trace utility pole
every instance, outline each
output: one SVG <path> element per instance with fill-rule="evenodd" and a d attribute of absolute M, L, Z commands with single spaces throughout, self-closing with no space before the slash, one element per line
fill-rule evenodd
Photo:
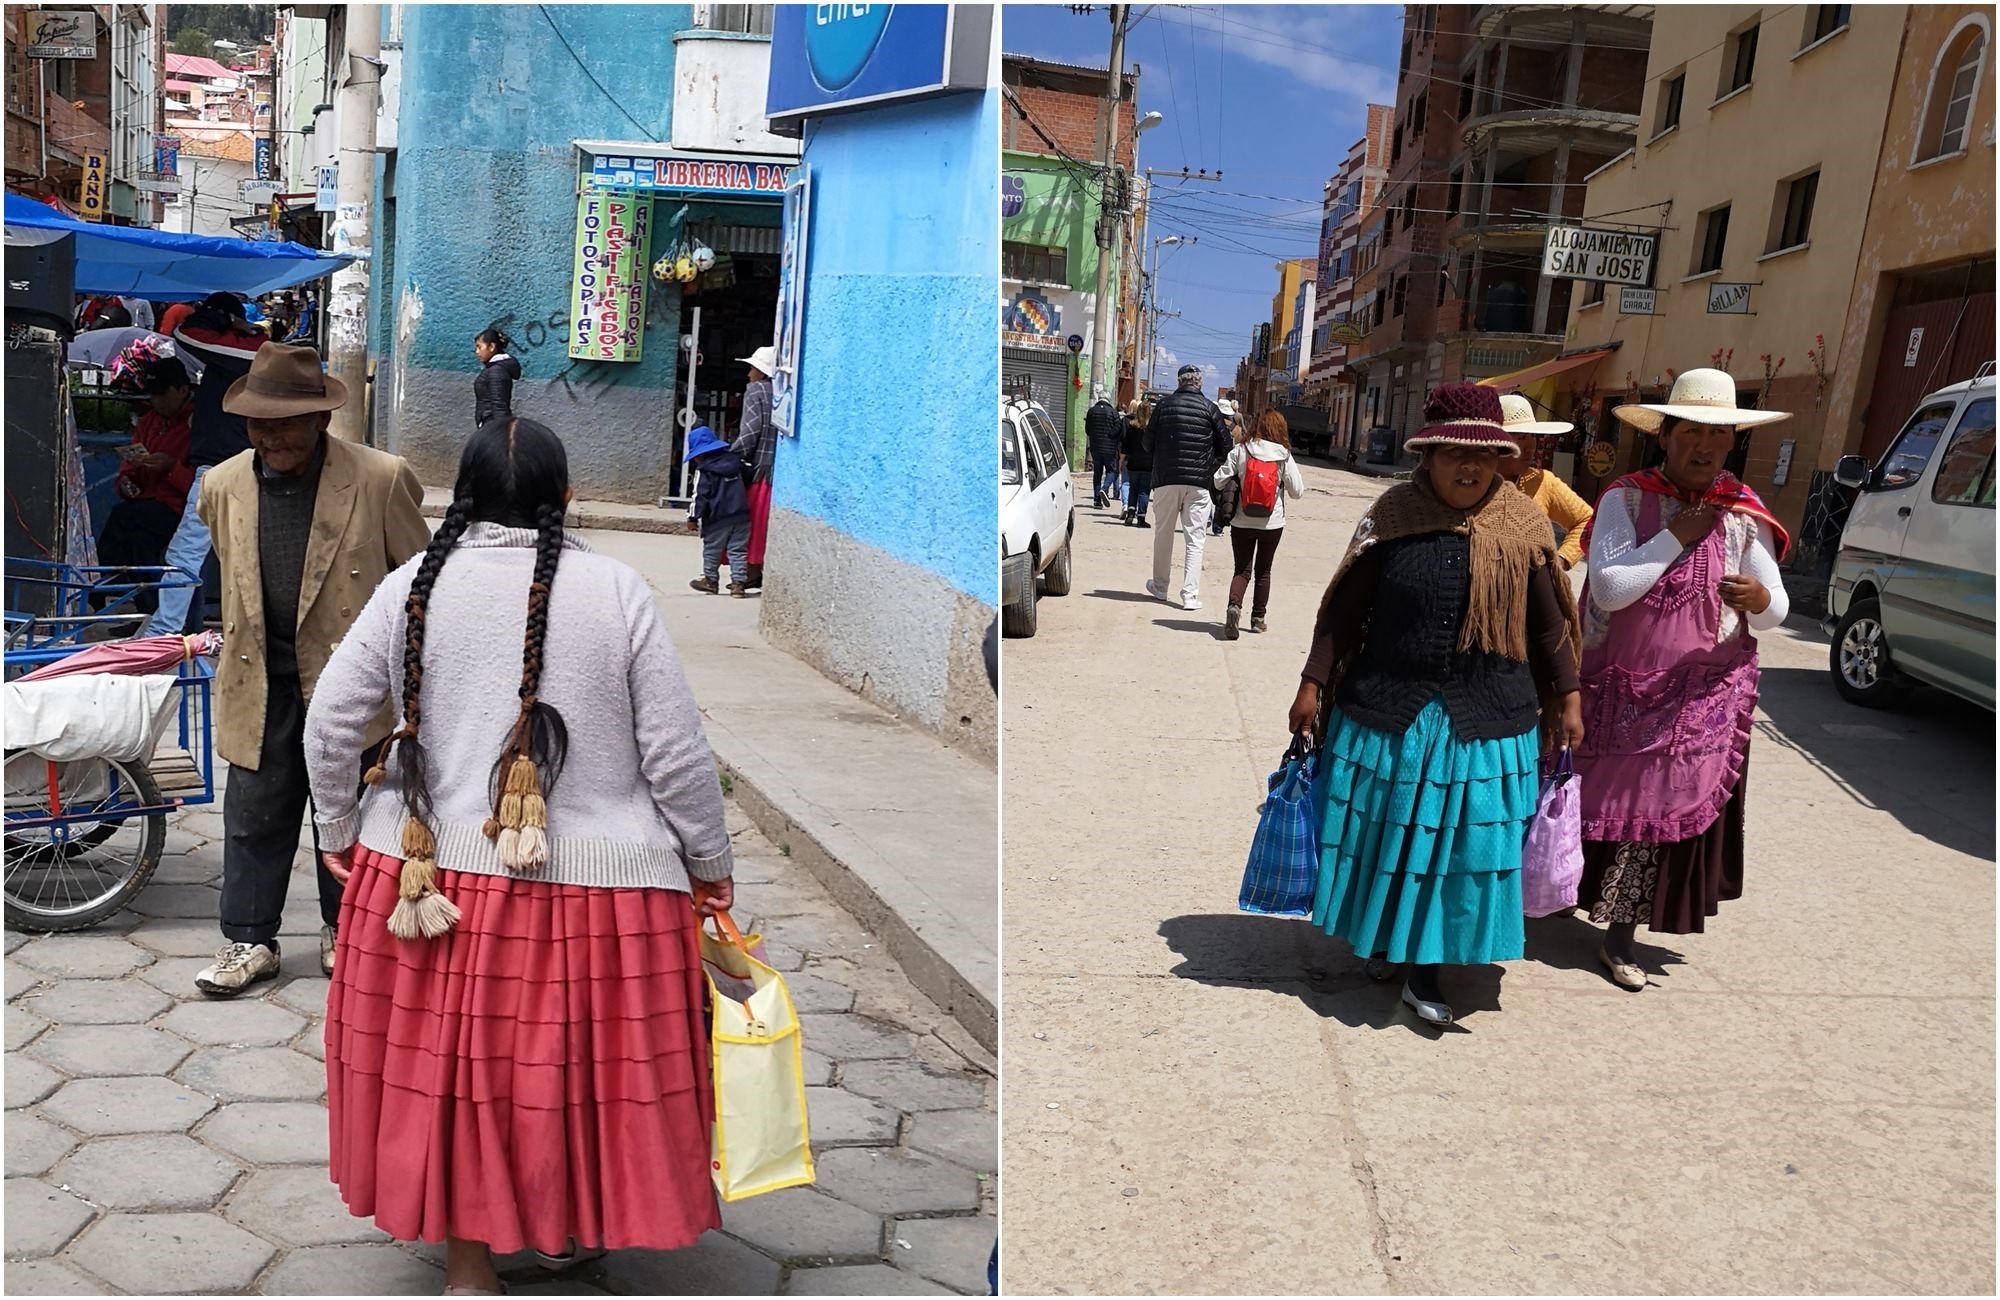
<path fill-rule="evenodd" d="M 1111 6 L 1112 35 L 1107 86 L 1105 119 L 1101 135 L 1100 163 L 1102 175 L 1102 195 L 1096 242 L 1099 250 L 1090 377 L 1093 401 L 1098 387 L 1110 391 L 1104 373 L 1110 335 L 1115 326 L 1117 312 L 1110 300 L 1111 271 L 1117 258 L 1123 219 L 1125 179 L 1117 160 L 1118 119 L 1123 87 L 1122 65 L 1129 6 L 1121 4 Z"/>
<path fill-rule="evenodd" d="M 350 395 L 348 403 L 333 413 L 331 433 L 348 441 L 365 442 L 369 431 L 370 391 L 368 381 L 368 305 L 372 249 L 372 211 L 375 195 L 376 128 L 380 99 L 380 6 L 371 4 L 345 5 L 343 76 L 337 95 L 339 136 L 332 251 L 356 254 L 358 259 L 333 274 L 328 314 L 328 373 L 344 383 Z"/>
<path fill-rule="evenodd" d="M 1147 278 L 1148 297 L 1150 301 L 1149 326 L 1146 332 L 1148 347 L 1146 359 L 1146 387 L 1150 392 L 1155 386 L 1158 321 L 1163 313 L 1159 310 L 1158 297 L 1159 249 L 1167 245 L 1190 245 L 1198 243 L 1198 238 L 1172 235 L 1154 238 L 1153 243 L 1153 260 L 1151 273 Z"/>

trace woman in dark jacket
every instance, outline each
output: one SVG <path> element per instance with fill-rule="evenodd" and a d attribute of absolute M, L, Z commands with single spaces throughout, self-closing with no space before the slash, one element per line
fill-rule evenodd
<path fill-rule="evenodd" d="M 475 427 L 482 425 L 492 418 L 504 418 L 513 415 L 512 396 L 514 382 L 520 378 L 522 372 L 519 363 L 504 350 L 510 345 L 507 337 L 497 329 L 489 327 L 476 336 L 474 351 L 483 368 L 475 378 Z"/>
<path fill-rule="evenodd" d="M 1123 458 L 1126 482 L 1126 505 L 1122 523 L 1145 528 L 1152 527 L 1147 519 L 1152 471 L 1151 441 L 1147 429 L 1150 411 L 1143 399 L 1134 399 L 1128 410 L 1123 427 Z"/>

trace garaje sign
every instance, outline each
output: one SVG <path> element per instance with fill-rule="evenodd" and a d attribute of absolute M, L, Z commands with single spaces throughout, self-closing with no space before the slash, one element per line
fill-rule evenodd
<path fill-rule="evenodd" d="M 629 190 L 666 190 L 784 197 L 793 168 L 786 164 L 686 157 L 658 158 L 623 155 L 602 155 L 593 157 L 591 182 L 599 188 Z"/>
<path fill-rule="evenodd" d="M 1542 271 L 1545 276 L 1643 287 L 1651 283 L 1659 236 L 1653 234 L 1559 225 L 1550 227 L 1546 235 Z"/>
<path fill-rule="evenodd" d="M 572 334 L 568 355 L 579 360 L 637 362 L 641 357 L 652 200 L 640 195 L 584 189 L 579 198 L 572 306 Z"/>

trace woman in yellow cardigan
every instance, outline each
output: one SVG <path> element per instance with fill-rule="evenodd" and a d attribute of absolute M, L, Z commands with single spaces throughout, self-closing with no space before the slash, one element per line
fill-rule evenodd
<path fill-rule="evenodd" d="M 1536 422 L 1530 400 L 1511 393 L 1500 398 L 1504 429 L 1520 450 L 1520 455 L 1504 458 L 1499 471 L 1565 532 L 1557 556 L 1566 571 L 1582 560 L 1584 553 L 1585 526 L 1592 516 L 1594 508 L 1557 476 L 1534 465 L 1536 435 L 1557 435 L 1569 433 L 1574 426 L 1567 422 Z"/>

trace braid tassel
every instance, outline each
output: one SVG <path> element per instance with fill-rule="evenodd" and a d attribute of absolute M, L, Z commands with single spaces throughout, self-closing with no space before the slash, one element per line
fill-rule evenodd
<path fill-rule="evenodd" d="M 496 818 L 488 825 L 497 825 L 496 845 L 501 864 L 511 872 L 537 872 L 548 864 L 547 816 L 545 800 L 540 790 L 539 775 L 533 762 L 526 754 L 518 752 L 508 769 Z"/>
<path fill-rule="evenodd" d="M 461 918 L 461 911 L 438 890 L 436 882 L 435 839 L 428 827 L 414 816 L 405 821 L 402 838 L 404 860 L 399 879 L 399 899 L 387 922 L 390 933 L 399 939 L 437 938 L 451 930 Z"/>

